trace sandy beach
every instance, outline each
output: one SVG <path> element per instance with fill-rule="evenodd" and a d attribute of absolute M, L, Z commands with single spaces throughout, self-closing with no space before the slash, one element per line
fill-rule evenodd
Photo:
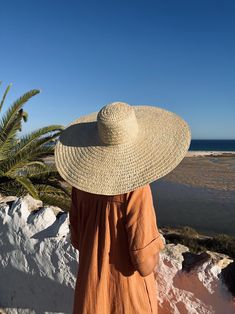
<path fill-rule="evenodd" d="M 186 156 L 182 161 L 171 173 L 160 179 L 150 184 L 152 191 L 155 209 L 156 209 L 159 227 L 164 226 L 170 226 L 174 227 L 186 225 L 190 226 L 201 232 L 206 234 L 223 233 L 235 235 L 235 152 L 195 151 L 189 151 Z M 53 158 L 49 158 L 46 162 L 53 162 Z"/>
<path fill-rule="evenodd" d="M 190 226 L 201 232 L 208 234 L 223 233 L 235 235 L 235 158 L 234 153 L 230 156 L 216 152 L 189 152 L 187 156 L 183 160 L 170 174 L 161 179 L 151 183 L 155 209 L 156 209 L 159 226 L 174 226 L 174 227 L 186 225 Z"/>
<path fill-rule="evenodd" d="M 198 157 L 206 156 L 223 157 L 235 157 L 235 152 L 227 151 L 188 151 L 186 155 L 186 157 Z"/>

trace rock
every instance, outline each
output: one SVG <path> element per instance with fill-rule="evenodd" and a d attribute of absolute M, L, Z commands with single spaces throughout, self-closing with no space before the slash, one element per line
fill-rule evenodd
<path fill-rule="evenodd" d="M 72 313 L 73 296 L 78 268 L 79 252 L 73 248 L 70 241 L 69 224 L 69 213 L 49 207 L 42 207 L 38 202 L 28 198 L 13 198 L 9 201 L 0 202 L 0 305 L 2 313 L 12 314 L 45 313 Z M 157 280 L 159 307 L 159 314 L 213 314 L 230 314 L 235 313 L 235 303 L 230 292 L 234 292 L 234 261 L 226 255 L 208 251 L 200 254 L 192 254 L 186 246 L 179 244 L 165 244 L 165 248 L 160 254 L 159 266 L 155 269 L 155 276 Z"/>
<path fill-rule="evenodd" d="M 162 251 L 159 265 L 156 276 L 158 286 L 159 314 L 167 313 L 182 314 L 205 314 L 216 313 L 230 314 L 235 313 L 235 303 L 232 296 L 229 292 L 227 287 L 220 277 L 221 271 L 227 269 L 232 261 L 227 255 L 207 251 L 200 254 L 194 254 L 190 253 L 187 247 L 181 245 L 167 244 L 166 249 Z"/>
<path fill-rule="evenodd" d="M 18 198 L 15 196 L 0 196 L 0 203 L 6 203 L 7 204 L 9 202 L 13 202 Z"/>
<path fill-rule="evenodd" d="M 220 276 L 228 288 L 228 289 L 235 297 L 235 263 L 233 260 L 228 266 L 223 268 L 221 273 Z"/>
<path fill-rule="evenodd" d="M 187 252 L 190 250 L 186 246 L 179 244 L 176 245 L 171 243 L 165 246 L 165 253 L 164 258 L 165 256 L 165 260 L 169 265 L 171 264 L 178 269 L 181 269 L 183 260 L 184 260 L 183 255 L 183 253 Z"/>
<path fill-rule="evenodd" d="M 28 216 L 27 219 L 28 224 L 32 224 L 38 230 L 43 230 L 51 225 L 51 224 L 55 222 L 56 218 L 56 217 L 53 210 L 50 208 L 40 208 L 40 209 L 32 211 Z"/>
<path fill-rule="evenodd" d="M 183 254 L 184 260 L 182 264 L 182 270 L 189 272 L 190 271 L 198 267 L 199 266 L 203 265 L 204 263 L 210 259 L 210 255 L 208 253 L 204 252 L 200 253 L 201 254 L 196 254 L 189 252 L 184 252 Z"/>
<path fill-rule="evenodd" d="M 26 206 L 29 211 L 34 211 L 32 210 L 38 209 L 38 208 L 43 206 L 43 202 L 41 200 L 37 200 L 32 197 L 32 196 L 28 194 L 22 198 L 22 203 L 25 203 Z"/>
<path fill-rule="evenodd" d="M 50 208 L 54 211 L 55 215 L 60 214 L 58 213 L 64 212 L 62 209 L 57 206 L 50 206 Z"/>
<path fill-rule="evenodd" d="M 68 221 L 68 213 L 62 213 L 58 216 L 55 216 L 54 211 L 48 207 L 36 209 L 30 211 L 26 202 L 20 198 L 16 198 L 14 202 L 10 206 L 5 203 L 0 204 L 0 297 L 0 306 L 4 309 L 6 313 L 71 313 L 73 300 L 73 290 L 75 285 L 79 256 L 79 252 L 73 248 L 70 242 L 69 226 Z"/>

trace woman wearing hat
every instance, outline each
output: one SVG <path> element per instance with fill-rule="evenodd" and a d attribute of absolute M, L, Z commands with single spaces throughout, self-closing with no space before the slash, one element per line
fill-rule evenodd
<path fill-rule="evenodd" d="M 152 313 L 157 314 L 157 288 L 153 270 L 158 263 L 159 253 L 164 247 L 164 243 L 158 229 L 151 191 L 150 183 L 162 177 L 174 169 L 184 157 L 189 147 L 191 136 L 188 124 L 177 115 L 161 108 L 152 106 L 133 106 L 120 102 L 105 105 L 101 110 L 79 118 L 73 122 L 63 131 L 55 148 L 55 159 L 57 168 L 61 176 L 72 185 L 72 199 L 70 215 L 71 244 L 79 251 L 79 264 L 74 296 L 73 314 L 143 314 Z"/>

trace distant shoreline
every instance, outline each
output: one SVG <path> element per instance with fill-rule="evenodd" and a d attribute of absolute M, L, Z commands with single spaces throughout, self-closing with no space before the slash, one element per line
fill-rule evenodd
<path fill-rule="evenodd" d="M 210 157 L 210 156 L 215 157 L 235 157 L 235 151 L 195 151 L 197 150 L 193 151 L 191 150 L 189 151 L 188 151 L 185 157 L 196 157 L 201 156 L 201 157 L 205 156 Z"/>
<path fill-rule="evenodd" d="M 190 150 L 186 153 L 185 157 L 235 157 L 235 151 L 208 151 L 196 150 L 194 151 Z M 54 156 L 49 156 L 44 158 L 42 158 L 46 161 L 51 163 L 54 159 Z"/>

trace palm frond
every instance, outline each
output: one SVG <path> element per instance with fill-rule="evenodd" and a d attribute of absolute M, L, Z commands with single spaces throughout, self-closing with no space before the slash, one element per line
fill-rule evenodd
<path fill-rule="evenodd" d="M 34 89 L 24 94 L 20 97 L 11 105 L 7 111 L 3 116 L 0 122 L 0 128 L 2 132 L 6 132 L 9 126 L 15 118 L 17 114 L 24 104 L 31 98 L 41 92 L 40 91 L 35 89 Z"/>
<path fill-rule="evenodd" d="M 10 155 L 8 159 L 2 161 L 1 166 L 6 175 L 12 175 L 17 172 L 21 170 L 22 167 L 26 167 L 28 162 L 36 161 L 36 160 L 40 161 L 45 157 L 49 155 L 53 155 L 54 153 L 54 148 L 49 146 L 41 146 L 33 148 L 32 148 L 22 152 L 22 153 Z"/>
<path fill-rule="evenodd" d="M 1 182 L 0 180 L 0 194 L 4 195 L 5 196 L 23 196 L 27 194 L 27 193 L 25 189 L 21 184 L 13 179 L 9 179 L 5 182 Z"/>
<path fill-rule="evenodd" d="M 37 190 L 30 180 L 26 177 L 22 176 L 17 176 L 19 177 L 14 178 L 16 182 L 20 183 L 30 194 L 32 196 L 36 199 L 39 199 L 38 191 Z"/>
<path fill-rule="evenodd" d="M 16 148 L 15 154 L 19 154 L 20 153 L 24 150 L 28 148 L 33 144 L 33 146 L 39 146 L 48 142 L 51 141 L 58 136 L 59 136 L 60 132 L 63 128 L 63 126 L 59 125 L 51 125 L 41 128 L 40 128 L 22 137 L 21 138 L 18 145 L 14 148 Z M 51 134 L 48 136 L 44 136 L 47 135 L 52 132 L 56 132 L 55 134 Z"/>
<path fill-rule="evenodd" d="M 55 185 L 56 186 L 51 185 L 51 182 L 45 182 L 35 183 L 34 181 L 34 185 L 37 190 L 39 194 L 46 193 L 48 193 L 60 196 L 67 197 L 71 195 L 69 194 L 64 192 L 60 187 Z"/>
<path fill-rule="evenodd" d="M 5 159 L 10 148 L 11 147 L 12 147 L 15 142 L 17 133 L 21 128 L 21 123 L 25 116 L 24 112 L 22 108 L 26 101 L 35 95 L 40 92 L 37 90 L 33 90 L 27 93 L 26 93 L 21 97 L 14 102 L 3 116 L 0 122 L 0 161 Z M 10 85 L 9 85 L 4 95 L 6 96 L 6 95 L 10 88 Z M 5 98 L 3 95 L 3 99 L 2 103 L 3 103 Z"/>
<path fill-rule="evenodd" d="M 2 99 L 0 103 L 0 111 L 1 111 L 5 100 L 8 93 L 12 85 L 13 84 L 9 84 L 6 89 L 3 95 Z"/>
<path fill-rule="evenodd" d="M 27 177 L 28 177 L 33 174 L 37 174 L 41 172 L 42 171 L 44 171 L 47 166 L 43 161 L 31 161 L 33 162 L 28 162 L 26 166 L 23 168 L 22 169 L 22 174 L 23 174 Z"/>
<path fill-rule="evenodd" d="M 47 180 L 49 178 L 55 179 L 60 178 L 60 177 L 57 170 L 56 170 L 54 165 L 50 166 L 51 165 L 47 165 L 47 167 L 39 172 L 40 173 L 31 173 L 30 172 L 29 177 L 32 181 L 34 179 L 36 180 L 39 175 L 42 180 Z"/>
<path fill-rule="evenodd" d="M 17 132 L 21 127 L 21 119 L 22 118 L 18 117 L 8 126 L 10 127 L 6 132 L 2 131 L 0 131 L 0 161 L 5 159 L 9 157 L 9 152 L 11 152 L 12 146 L 13 148 L 15 143 L 16 145 L 16 136 Z"/>
<path fill-rule="evenodd" d="M 57 206 L 63 210 L 68 211 L 70 210 L 71 202 L 70 198 L 66 198 L 51 194 L 40 194 L 40 198 L 43 202 L 44 205 L 48 205 Z"/>
<path fill-rule="evenodd" d="M 51 125 L 40 128 L 20 138 L 18 136 L 18 132 L 21 131 L 22 123 L 27 121 L 28 115 L 23 109 L 23 105 L 32 97 L 39 93 L 39 90 L 34 89 L 26 93 L 15 101 L 4 114 L 0 120 L 0 193 L 4 195 L 10 195 L 23 196 L 29 193 L 34 199 L 41 199 L 45 204 L 57 206 L 66 210 L 70 210 L 71 196 L 71 187 L 64 185 L 58 172 L 54 164 L 48 164 L 44 157 L 54 156 L 54 143 L 56 139 L 60 134 L 64 127 L 60 125 Z M 8 85 L 0 102 L 0 112 L 2 108 L 7 95 L 12 85 Z"/>
<path fill-rule="evenodd" d="M 63 186 L 58 179 L 55 179 L 47 178 L 47 181 L 45 181 L 45 177 L 38 175 L 37 177 L 35 176 L 30 178 L 31 182 L 36 186 L 39 191 L 42 191 L 44 188 L 43 192 L 44 191 L 52 193 L 52 191 L 55 193 L 62 194 L 70 197 L 71 195 L 71 188 Z"/>

